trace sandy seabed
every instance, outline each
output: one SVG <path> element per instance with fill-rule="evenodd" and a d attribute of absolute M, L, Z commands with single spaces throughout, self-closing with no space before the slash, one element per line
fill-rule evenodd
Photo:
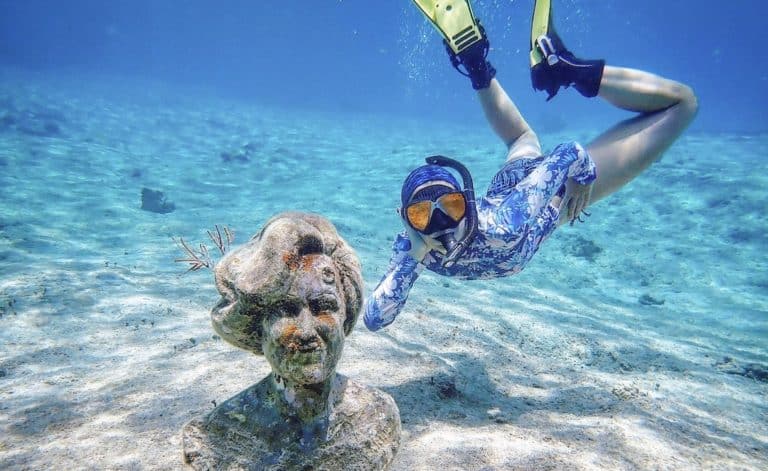
<path fill-rule="evenodd" d="M 460 157 L 472 169 L 481 192 L 504 156 L 489 130 L 469 133 L 456 127 L 426 134 L 420 124 L 373 116 L 327 115 L 176 97 L 152 88 L 116 94 L 114 83 L 76 94 L 73 86 L 5 73 L 0 84 L 0 264 L 0 469 L 182 469 L 180 431 L 185 423 L 262 378 L 270 369 L 264 360 L 221 342 L 210 327 L 207 313 L 218 299 L 209 270 L 190 273 L 172 260 L 182 255 L 172 237 L 201 242 L 213 224 L 228 224 L 242 243 L 274 213 L 285 210 L 315 211 L 330 218 L 361 258 L 368 293 L 382 275 L 398 223 L 395 213 L 401 178 L 426 155 L 441 153 Z M 392 394 L 401 411 L 403 439 L 393 470 L 619 469 L 768 469 L 768 349 L 768 291 L 765 156 L 768 152 L 768 136 L 688 134 L 642 177 L 615 196 L 595 206 L 586 224 L 557 231 L 524 273 L 510 279 L 468 282 L 422 274 L 400 319 L 383 331 L 371 334 L 360 321 L 347 341 L 339 372 Z M 177 209 L 162 215 L 138 209 L 141 187 L 163 190 Z M 546 148 L 568 139 L 587 140 L 594 132 L 541 133 Z"/>

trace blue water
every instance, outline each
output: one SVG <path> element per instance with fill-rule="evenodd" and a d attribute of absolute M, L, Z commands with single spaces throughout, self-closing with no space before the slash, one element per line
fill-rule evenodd
<path fill-rule="evenodd" d="M 366 111 L 427 119 L 476 119 L 477 111 L 461 77 L 452 72 L 437 37 L 407 0 L 378 4 L 357 0 L 284 2 L 279 0 L 214 2 L 197 0 L 181 2 L 76 0 L 66 2 L 1 0 L 0 5 L 0 64 L 21 66 L 55 74 L 63 69 L 161 79 L 175 84 L 206 87 L 226 95 L 284 105 L 343 111 Z M 692 129 L 712 131 L 762 132 L 768 128 L 765 106 L 768 101 L 768 66 L 761 52 L 766 41 L 763 18 L 768 9 L 760 0 L 743 0 L 726 6 L 719 0 L 669 2 L 664 0 L 599 2 L 557 1 L 555 7 L 561 34 L 571 48 L 586 57 L 603 57 L 610 63 L 652 70 L 691 85 L 699 96 L 702 111 Z M 530 88 L 527 73 L 527 48 L 531 1 L 475 1 L 476 14 L 486 25 L 494 50 L 491 56 L 508 91 L 533 120 L 549 122 L 544 114 L 564 113 L 578 102 L 564 97 L 548 110 Z"/>
<path fill-rule="evenodd" d="M 184 423 L 261 378 L 270 370 L 264 360 L 234 349 L 212 335 L 207 313 L 219 297 L 208 269 L 186 274 L 174 238 L 206 243 L 205 230 L 224 223 L 234 230 L 237 244 L 245 242 L 272 214 L 287 210 L 313 211 L 328 217 L 360 256 L 368 295 L 387 265 L 392 237 L 401 228 L 396 212 L 402 178 L 427 155 L 439 153 L 460 158 L 471 170 L 481 192 L 504 160 L 505 148 L 487 126 L 469 84 L 451 68 L 435 32 L 409 2 L 329 1 L 0 1 L 0 469 L 180 469 L 178 433 Z M 764 2 L 675 2 L 582 2 L 564 0 L 554 3 L 561 34 L 573 51 L 620 65 L 650 70 L 693 86 L 701 107 L 695 122 L 659 161 L 621 191 L 594 206 L 587 224 L 558 230 L 521 275 L 492 281 L 464 282 L 425 273 L 417 282 L 405 311 L 389 329 L 370 334 L 359 321 L 348 341 L 340 371 L 391 394 L 399 404 L 406 436 L 393 469 L 766 469 L 768 461 L 768 355 L 768 224 L 766 220 L 768 133 L 768 67 L 762 57 Z M 497 75 L 548 149 L 565 140 L 587 141 L 627 114 L 567 90 L 548 103 L 529 86 L 527 49 L 530 1 L 477 1 L 474 8 L 489 32 Z M 163 191 L 176 208 L 165 214 L 140 210 L 141 188 Z M 456 397 L 439 395 L 446 383 Z"/>

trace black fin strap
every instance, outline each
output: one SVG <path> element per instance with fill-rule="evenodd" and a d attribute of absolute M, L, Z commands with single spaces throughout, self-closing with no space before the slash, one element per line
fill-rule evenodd
<path fill-rule="evenodd" d="M 444 41 L 452 66 L 461 74 L 471 79 L 473 88 L 477 90 L 489 87 L 491 79 L 495 77 L 496 71 L 487 59 L 490 48 L 490 44 L 488 40 L 483 27 L 478 25 L 482 36 L 480 40 L 467 47 L 457 54 L 453 52 L 448 43 Z"/>
<path fill-rule="evenodd" d="M 448 52 L 451 64 L 459 73 L 467 77 L 470 77 L 469 73 L 461 69 L 462 63 L 457 54 L 455 54 L 447 41 L 443 39 L 443 42 L 447 52 Z"/>

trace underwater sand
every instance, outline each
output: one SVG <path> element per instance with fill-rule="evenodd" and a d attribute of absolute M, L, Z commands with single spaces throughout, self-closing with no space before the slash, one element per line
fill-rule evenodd
<path fill-rule="evenodd" d="M 283 210 L 314 211 L 329 218 L 360 256 L 369 293 L 387 265 L 392 237 L 399 229 L 395 212 L 402 177 L 426 155 L 441 153 L 459 158 L 471 168 L 480 192 L 503 161 L 504 149 L 483 124 L 479 109 L 476 129 L 404 120 L 394 116 L 324 114 L 262 107 L 191 94 L 185 96 L 156 85 L 100 81 L 85 92 L 77 79 L 44 79 L 5 69 L 0 80 L 0 469 L 182 469 L 180 431 L 185 423 L 262 378 L 270 370 L 264 359 L 238 350 L 215 337 L 207 315 L 218 298 L 209 270 L 184 274 L 174 236 L 199 244 L 213 224 L 227 224 L 242 244 L 272 215 Z M 587 224 L 559 229 L 522 274 L 502 280 L 469 282 L 422 274 L 400 319 L 381 333 L 368 333 L 361 320 L 347 341 L 339 372 L 390 393 L 400 407 L 404 436 L 393 470 L 620 469 L 768 469 L 768 273 L 766 216 L 768 135 L 687 135 L 642 177 L 616 195 L 594 206 Z M 163 215 L 139 209 L 141 187 L 163 191 L 177 208 Z M 545 149 L 568 139 L 588 140 L 597 130 L 584 129 L 568 134 L 540 133 Z"/>

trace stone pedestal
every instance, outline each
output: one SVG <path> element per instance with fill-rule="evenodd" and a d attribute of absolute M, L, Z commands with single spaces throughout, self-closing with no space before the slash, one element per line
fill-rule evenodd
<path fill-rule="evenodd" d="M 204 470 L 223 469 L 236 470 L 359 470 L 363 471 L 386 469 L 392 461 L 399 446 L 401 427 L 398 409 L 391 396 L 338 375 L 336 381 L 340 383 L 341 395 L 324 424 L 303 426 L 296 417 L 284 417 L 274 414 L 272 405 L 264 403 L 260 398 L 266 396 L 268 378 L 236 395 L 220 405 L 206 417 L 192 420 L 183 429 L 184 461 L 195 469 Z"/>

